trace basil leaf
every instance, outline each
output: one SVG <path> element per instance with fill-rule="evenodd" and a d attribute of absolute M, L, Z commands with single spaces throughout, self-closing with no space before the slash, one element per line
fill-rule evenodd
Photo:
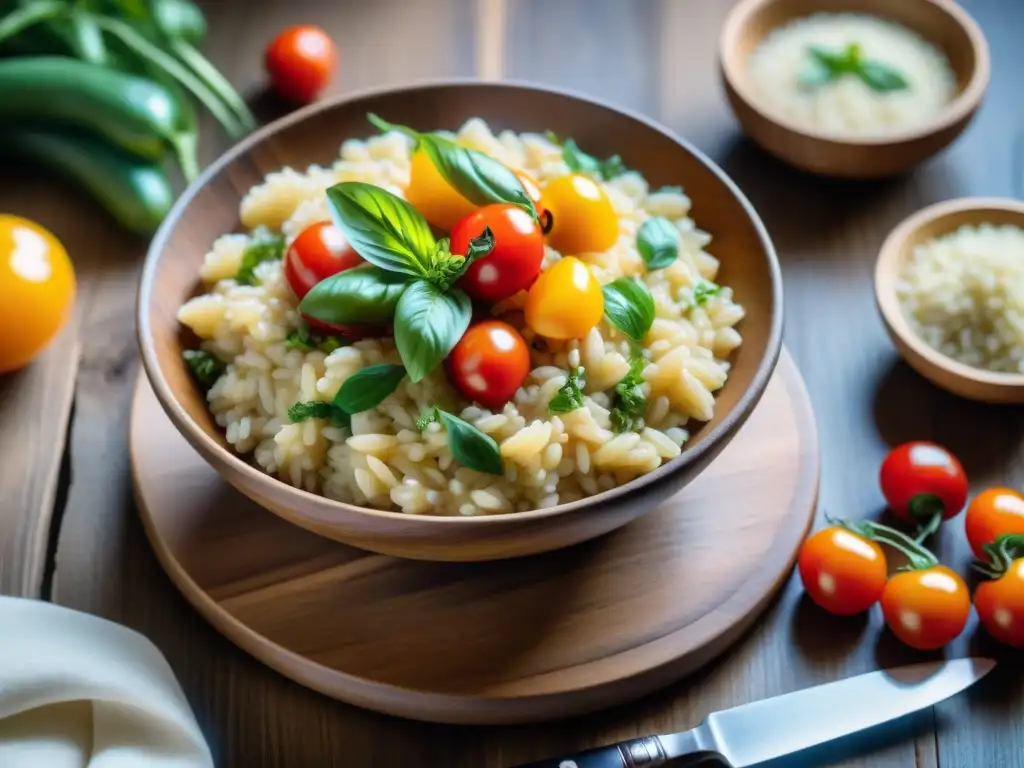
<path fill-rule="evenodd" d="M 554 144 L 562 146 L 562 158 L 571 171 L 578 173 L 585 173 L 599 176 L 605 180 L 609 180 L 626 173 L 627 169 L 619 155 L 614 155 L 606 159 L 602 160 L 581 150 L 575 141 L 571 138 L 566 138 L 563 143 L 552 131 L 546 131 L 546 137 Z"/>
<path fill-rule="evenodd" d="M 220 360 L 210 353 L 203 350 L 184 350 L 182 354 L 184 360 L 197 382 L 209 389 L 224 372 L 227 368 Z"/>
<path fill-rule="evenodd" d="M 438 408 L 437 416 L 447 430 L 449 446 L 455 459 L 466 467 L 477 471 L 499 476 L 503 474 L 503 465 L 499 447 L 495 440 L 467 422 Z"/>
<path fill-rule="evenodd" d="M 697 306 L 704 306 L 711 297 L 719 295 L 722 289 L 719 285 L 702 279 L 693 289 L 693 295 L 694 301 Z"/>
<path fill-rule="evenodd" d="M 909 84 L 902 74 L 893 68 L 880 62 L 867 60 L 861 63 L 858 74 L 863 82 L 876 92 L 884 93 L 907 89 Z"/>
<path fill-rule="evenodd" d="M 798 75 L 798 85 L 804 88 L 814 88 L 825 84 L 832 81 L 837 75 L 834 70 L 819 59 L 815 57 L 810 59 Z"/>
<path fill-rule="evenodd" d="M 342 231 L 355 251 L 367 261 L 383 269 L 416 277 L 426 276 L 428 262 L 434 248 L 435 240 L 424 217 L 407 202 L 380 187 L 362 182 L 343 182 L 327 189 L 328 202 L 333 221 Z"/>
<path fill-rule="evenodd" d="M 411 284 L 401 296 L 395 311 L 395 342 L 411 381 L 417 384 L 446 357 L 468 328 L 472 312 L 471 301 L 463 291 L 456 289 L 446 293 L 433 284 L 421 280 Z"/>
<path fill-rule="evenodd" d="M 266 261 L 279 260 L 283 257 L 285 246 L 285 240 L 283 234 L 275 233 L 264 227 L 259 227 L 252 232 L 250 242 L 244 247 L 241 263 L 235 279 L 239 285 L 258 285 L 259 281 L 254 272 L 256 266 Z"/>
<path fill-rule="evenodd" d="M 309 401 L 307 402 L 296 402 L 288 410 L 288 417 L 292 423 L 298 423 L 310 419 L 330 419 L 333 426 L 351 429 L 351 419 L 349 414 L 331 403 L 319 401 Z"/>
<path fill-rule="evenodd" d="M 637 234 L 637 248 L 649 270 L 659 269 L 669 266 L 678 258 L 680 239 L 678 229 L 668 220 L 662 217 L 655 216 L 647 219 L 641 225 Z"/>
<path fill-rule="evenodd" d="M 566 384 L 562 386 L 549 402 L 549 412 L 554 413 L 567 413 L 578 409 L 584 406 L 583 383 L 582 379 L 584 372 L 584 367 L 579 367 L 569 372 Z"/>
<path fill-rule="evenodd" d="M 605 315 L 611 323 L 633 339 L 640 341 L 650 329 L 655 317 L 655 307 L 653 298 L 645 285 L 635 278 L 623 277 L 603 287 Z"/>
<path fill-rule="evenodd" d="M 298 308 L 299 312 L 322 322 L 334 325 L 386 324 L 392 321 L 399 299 L 409 283 L 407 276 L 371 265 L 364 265 L 335 274 L 316 284 L 301 301 Z"/>
<path fill-rule="evenodd" d="M 336 406 L 350 414 L 354 414 L 374 408 L 395 391 L 405 375 L 404 366 L 391 364 L 377 364 L 361 369 L 345 380 L 332 402 Z"/>
<path fill-rule="evenodd" d="M 442 177 L 464 197 L 471 202 L 481 206 L 494 203 L 508 203 L 520 206 L 537 219 L 537 213 L 532 201 L 525 191 L 519 178 L 505 165 L 481 152 L 463 147 L 445 138 L 429 134 L 420 134 L 420 146 L 429 157 Z"/>

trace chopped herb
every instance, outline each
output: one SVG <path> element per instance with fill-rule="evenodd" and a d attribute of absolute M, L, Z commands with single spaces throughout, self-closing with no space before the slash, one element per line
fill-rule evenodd
<path fill-rule="evenodd" d="M 244 248 L 240 267 L 236 276 L 236 282 L 240 285 L 256 285 L 260 283 L 254 272 L 257 265 L 267 261 L 280 260 L 283 256 L 285 248 L 285 240 L 282 234 L 273 232 L 265 227 L 258 227 L 252 233 L 250 242 Z"/>
<path fill-rule="evenodd" d="M 643 383 L 642 372 L 648 361 L 641 355 L 635 353 L 630 362 L 630 371 L 614 386 L 615 396 L 611 413 L 611 419 L 613 430 L 617 433 L 639 430 L 643 425 L 643 418 L 646 407 L 646 399 L 641 388 Z"/>
<path fill-rule="evenodd" d="M 209 389 L 225 371 L 225 365 L 220 360 L 210 353 L 202 350 L 184 350 L 183 358 L 194 377 L 200 384 Z"/>
<path fill-rule="evenodd" d="M 622 175 L 628 171 L 620 156 L 616 154 L 606 159 L 602 160 L 581 150 L 574 140 L 570 138 L 560 141 L 557 135 L 549 130 L 545 135 L 551 143 L 562 146 L 562 158 L 571 171 L 578 173 L 585 173 L 595 175 L 605 180 L 609 180 Z"/>
<path fill-rule="evenodd" d="M 579 367 L 569 372 L 567 381 L 552 398 L 549 403 L 549 410 L 553 413 L 564 413 L 573 411 L 583 407 L 583 383 L 584 367 Z"/>
<path fill-rule="evenodd" d="M 347 340 L 334 336 L 322 336 L 313 334 L 305 323 L 301 323 L 296 331 L 289 334 L 286 340 L 286 348 L 307 351 L 319 350 L 329 354 L 339 348 L 350 344 Z"/>
<path fill-rule="evenodd" d="M 310 419 L 330 419 L 333 426 L 345 428 L 351 428 L 351 416 L 340 408 L 328 402 L 316 401 L 296 402 L 288 410 L 288 416 L 292 423 L 298 423 Z"/>
<path fill-rule="evenodd" d="M 710 281 L 702 280 L 693 288 L 693 300 L 697 306 L 704 306 L 709 299 L 721 293 L 722 287 Z"/>
<path fill-rule="evenodd" d="M 417 429 L 422 432 L 427 428 L 429 424 L 439 421 L 439 409 L 435 406 L 423 412 L 417 421 L 416 424 Z"/>
<path fill-rule="evenodd" d="M 799 84 L 805 88 L 815 88 L 838 79 L 845 75 L 855 76 L 876 92 L 885 93 L 909 88 L 909 84 L 905 77 L 896 69 L 879 61 L 864 58 L 861 47 L 854 42 L 841 51 L 835 51 L 817 46 L 809 46 L 807 64 L 799 76 Z"/>

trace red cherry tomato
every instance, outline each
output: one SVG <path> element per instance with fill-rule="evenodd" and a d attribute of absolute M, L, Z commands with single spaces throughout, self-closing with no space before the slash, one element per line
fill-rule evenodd
<path fill-rule="evenodd" d="M 974 602 L 980 621 L 990 635 L 1000 642 L 1018 648 L 1024 648 L 1024 557 L 1013 561 L 1003 575 L 995 580 L 982 582 L 976 589 Z"/>
<path fill-rule="evenodd" d="M 885 555 L 878 544 L 840 526 L 834 526 L 819 531 L 807 538 L 799 553 L 798 568 L 805 590 L 814 602 L 831 613 L 839 615 L 851 615 L 863 612 L 879 600 L 886 584 L 887 566 Z"/>
<path fill-rule="evenodd" d="M 284 30 L 269 44 L 265 56 L 265 67 L 270 77 L 273 88 L 284 99 L 301 104 L 313 102 L 329 83 L 337 62 L 337 50 L 331 38 L 319 26 L 301 25 Z"/>
<path fill-rule="evenodd" d="M 984 545 L 994 542 L 999 536 L 1007 534 L 1024 534 L 1024 495 L 1012 489 L 998 487 L 985 490 L 973 499 L 968 507 L 965 517 L 965 527 L 967 538 L 976 557 L 983 560 L 989 559 L 983 549 Z"/>
<path fill-rule="evenodd" d="M 943 646 L 961 634 L 968 620 L 971 604 L 968 588 L 959 575 L 945 566 L 938 565 L 924 569 L 899 572 L 888 580 L 882 595 L 881 602 L 884 618 L 891 631 L 904 643 L 918 650 L 933 650 Z"/>
<path fill-rule="evenodd" d="M 884 460 L 880 472 L 881 488 L 889 507 L 896 516 L 906 521 L 924 525 L 939 512 L 945 520 L 956 516 L 963 508 L 967 498 L 968 486 L 966 475 L 959 461 L 946 449 L 933 443 L 918 441 L 903 444 L 893 449 Z"/>
<path fill-rule="evenodd" d="M 527 377 L 531 366 L 528 346 L 516 329 L 506 323 L 496 320 L 489 320 L 470 327 L 453 349 L 448 358 L 448 372 L 454 386 L 468 398 L 496 411 L 509 402 Z"/>
<path fill-rule="evenodd" d="M 478 209 L 458 222 L 451 232 L 451 253 L 461 255 L 467 254 L 470 240 L 481 235 L 486 227 L 490 228 L 495 240 L 495 247 L 490 254 L 474 262 L 458 282 L 458 286 L 474 299 L 494 303 L 501 301 L 530 286 L 539 274 L 544 254 L 544 241 L 540 226 L 523 208 L 509 204 L 493 204 Z"/>

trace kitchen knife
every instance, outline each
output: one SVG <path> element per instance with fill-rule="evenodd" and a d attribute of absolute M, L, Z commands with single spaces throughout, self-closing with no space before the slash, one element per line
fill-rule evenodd
<path fill-rule="evenodd" d="M 996 662 L 982 658 L 968 658 L 942 662 L 925 663 L 873 672 L 763 700 L 711 714 L 697 728 L 681 733 L 639 738 L 573 755 L 532 763 L 518 768 L 641 768 L 697 766 L 701 768 L 741 768 L 786 755 L 887 722 L 935 704 L 967 688 L 994 668 Z"/>

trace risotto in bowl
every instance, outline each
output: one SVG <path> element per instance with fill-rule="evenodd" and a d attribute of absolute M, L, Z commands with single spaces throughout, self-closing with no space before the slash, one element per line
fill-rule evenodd
<path fill-rule="evenodd" d="M 140 287 L 139 332 L 146 374 L 166 412 L 193 446 L 233 485 L 281 517 L 328 537 L 378 552 L 436 560 L 489 560 L 555 549 L 608 532 L 656 506 L 698 474 L 735 434 L 762 394 L 781 348 L 781 281 L 771 243 L 751 207 L 728 179 L 697 151 L 644 119 L 565 93 L 516 85 L 451 83 L 380 92 L 315 106 L 275 123 L 229 152 L 186 193 L 153 242 Z"/>

